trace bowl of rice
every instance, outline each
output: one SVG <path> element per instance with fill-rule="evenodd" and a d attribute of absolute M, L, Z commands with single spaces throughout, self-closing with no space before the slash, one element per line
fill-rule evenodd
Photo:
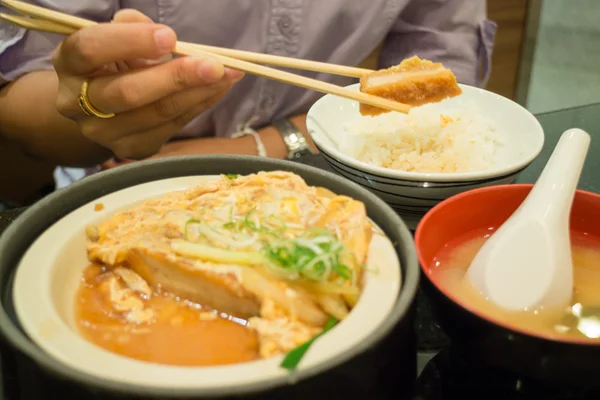
<path fill-rule="evenodd" d="M 327 94 L 310 107 L 307 117 L 307 128 L 318 149 L 335 172 L 369 189 L 389 204 L 413 230 L 425 213 L 438 203 L 458 193 L 480 187 L 511 183 L 541 152 L 544 141 L 543 129 L 535 117 L 527 110 L 511 100 L 485 90 L 460 84 L 463 94 L 440 102 L 412 108 L 408 114 L 392 112 L 373 116 L 361 116 L 358 102 Z M 346 88 L 359 91 L 359 83 Z"/>

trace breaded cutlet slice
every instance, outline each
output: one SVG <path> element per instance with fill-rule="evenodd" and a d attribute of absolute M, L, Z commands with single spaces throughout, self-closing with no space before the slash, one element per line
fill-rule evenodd
<path fill-rule="evenodd" d="M 372 72 L 360 78 L 360 91 L 366 93 L 396 101 L 413 106 L 418 106 L 428 103 L 438 102 L 447 98 L 456 96 L 462 93 L 454 74 L 451 70 L 444 67 L 441 63 L 437 63 L 414 56 L 403 61 L 398 65 L 385 69 Z M 388 111 L 360 103 L 360 111 L 361 115 L 377 115 Z"/>

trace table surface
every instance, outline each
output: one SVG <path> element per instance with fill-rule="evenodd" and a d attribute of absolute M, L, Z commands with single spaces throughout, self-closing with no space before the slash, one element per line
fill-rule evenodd
<path fill-rule="evenodd" d="M 575 388 L 564 387 L 551 389 L 529 381 L 524 381 L 506 372 L 492 370 L 486 366 L 470 364 L 451 343 L 436 321 L 426 297 L 420 292 L 417 298 L 417 315 L 415 326 L 418 335 L 419 361 L 419 377 L 417 381 L 417 398 L 422 399 L 470 398 L 527 399 L 557 399 L 572 400 L 600 398 L 600 393 L 587 393 Z M 545 136 L 544 148 L 539 156 L 516 180 L 520 183 L 534 183 L 552 152 L 560 136 L 565 130 L 575 127 L 588 131 L 592 137 L 590 149 L 579 184 L 580 189 L 600 193 L 600 103 L 543 114 L 536 116 L 544 128 Z M 0 234 L 24 209 L 4 210 L 0 209 Z M 328 169 L 327 163 L 318 155 L 302 158 L 299 162 Z M 0 371 L 0 375 L 9 378 L 12 371 Z M 2 390 L 0 390 L 0 400 L 2 399 Z"/>

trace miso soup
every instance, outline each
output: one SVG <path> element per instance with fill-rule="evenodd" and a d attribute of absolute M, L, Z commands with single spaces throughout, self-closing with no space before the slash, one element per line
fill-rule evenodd
<path fill-rule="evenodd" d="M 600 320 L 596 321 L 592 318 L 584 320 L 573 315 L 583 308 L 597 307 L 600 312 L 600 239 L 586 234 L 573 234 L 571 238 L 574 269 L 574 290 L 570 309 L 543 309 L 516 311 L 509 311 L 497 306 L 489 301 L 472 286 L 466 275 L 466 271 L 478 251 L 493 232 L 491 229 L 482 229 L 458 238 L 448 244 L 436 255 L 430 273 L 435 276 L 434 280 L 451 294 L 462 304 L 506 325 L 518 327 L 535 335 L 558 339 L 566 337 L 600 342 Z"/>

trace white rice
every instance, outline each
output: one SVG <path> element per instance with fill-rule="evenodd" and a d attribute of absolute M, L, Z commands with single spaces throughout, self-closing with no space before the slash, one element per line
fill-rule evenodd
<path fill-rule="evenodd" d="M 412 108 L 408 115 L 392 112 L 372 117 L 362 117 L 349 123 L 345 127 L 347 135 L 340 145 L 340 150 L 346 154 L 361 161 L 375 166 L 413 172 L 443 173 L 458 172 L 479 171 L 492 168 L 496 163 L 496 151 L 502 142 L 492 122 L 482 116 L 474 107 L 446 108 L 441 112 L 439 103 Z"/>

